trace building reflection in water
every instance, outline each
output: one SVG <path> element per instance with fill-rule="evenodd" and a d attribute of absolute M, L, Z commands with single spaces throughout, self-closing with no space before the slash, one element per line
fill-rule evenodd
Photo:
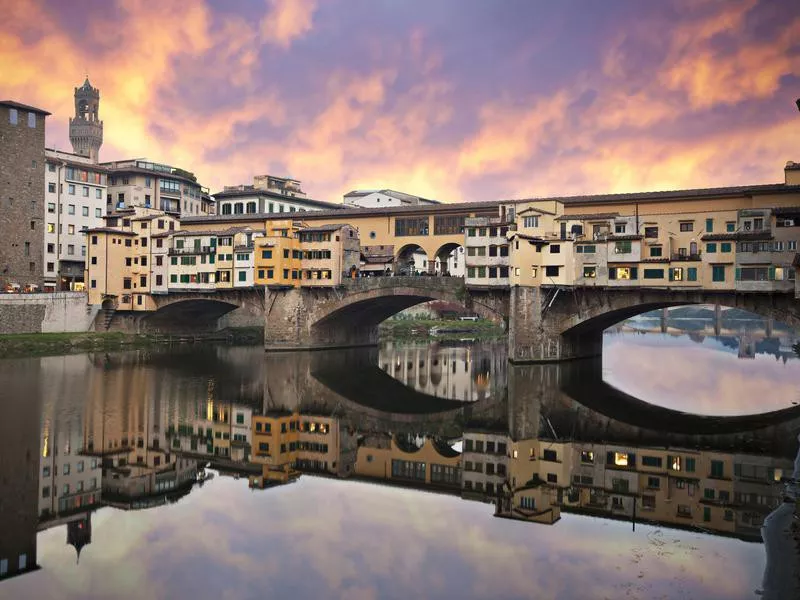
<path fill-rule="evenodd" d="M 0 461 L 0 517 L 4 533 L 0 547 L 4 577 L 36 567 L 36 531 L 65 524 L 67 542 L 80 554 L 91 550 L 92 512 L 104 504 L 127 510 L 148 508 L 176 501 L 193 489 L 204 464 L 265 491 L 303 476 L 320 475 L 450 493 L 471 501 L 494 503 L 496 516 L 553 526 L 566 513 L 582 513 L 604 518 L 636 520 L 759 541 L 762 521 L 781 501 L 784 474 L 790 474 L 800 420 L 799 408 L 766 415 L 713 420 L 648 407 L 638 400 L 604 391 L 599 362 L 509 367 L 490 344 L 481 348 L 399 347 L 367 350 L 266 355 L 252 348 L 254 360 L 243 360 L 241 349 L 209 348 L 168 353 L 136 352 L 0 362 L 0 383 L 10 394 L 14 418 L 2 420 L 4 447 Z M 366 380 L 369 394 L 357 387 Z M 433 397 L 448 392 L 449 401 Z M 401 374 L 391 372 L 399 361 Z"/>

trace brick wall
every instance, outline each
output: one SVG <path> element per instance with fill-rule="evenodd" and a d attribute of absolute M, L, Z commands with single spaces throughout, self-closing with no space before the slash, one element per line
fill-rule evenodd
<path fill-rule="evenodd" d="M 27 110 L 17 110 L 17 124 L 10 123 L 8 106 L 0 105 L 0 143 L 3 149 L 0 153 L 0 288 L 11 282 L 24 286 L 28 284 L 42 285 L 43 271 L 43 256 L 45 184 L 45 115 L 35 113 L 35 127 L 29 127 Z"/>

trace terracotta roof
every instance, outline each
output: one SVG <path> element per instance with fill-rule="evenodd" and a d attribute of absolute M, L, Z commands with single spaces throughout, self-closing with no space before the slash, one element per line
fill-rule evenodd
<path fill-rule="evenodd" d="M 299 233 L 330 232 L 337 231 L 348 225 L 346 224 L 331 224 L 314 227 L 305 227 L 299 230 Z"/>
<path fill-rule="evenodd" d="M 20 103 L 15 101 L 9 100 L 0 100 L 0 105 L 7 106 L 11 108 L 15 108 L 21 110 L 37 113 L 48 117 L 51 113 L 39 108 L 33 106 Z"/>
<path fill-rule="evenodd" d="M 165 238 L 177 232 L 173 230 L 169 230 L 171 231 L 160 232 L 162 233 L 151 234 L 150 238 Z"/>
<path fill-rule="evenodd" d="M 636 240 L 640 240 L 644 237 L 639 234 L 619 234 L 617 235 L 610 235 L 605 238 L 609 241 L 619 241 Z"/>
<path fill-rule="evenodd" d="M 616 218 L 620 216 L 620 214 L 615 212 L 613 213 L 583 214 L 571 215 L 563 215 L 554 219 L 558 221 L 579 220 L 608 220 Z"/>
<path fill-rule="evenodd" d="M 510 240 L 518 237 L 529 241 L 536 242 L 544 244 L 549 244 L 550 242 L 542 238 L 537 236 L 533 236 L 515 231 L 510 234 L 508 239 Z"/>
<path fill-rule="evenodd" d="M 106 227 L 99 227 L 95 228 L 82 230 L 86 233 L 104 233 L 124 235 L 129 236 L 136 237 L 139 235 L 135 232 Z"/>
<path fill-rule="evenodd" d="M 471 202 L 469 203 L 461 203 L 430 205 L 415 205 L 379 208 L 364 208 L 348 207 L 344 213 L 341 209 L 332 210 L 309 211 L 301 213 L 290 213 L 295 218 L 301 218 L 305 221 L 326 218 L 347 218 L 343 215 L 352 216 L 377 216 L 388 217 L 400 215 L 427 214 L 442 214 L 472 212 L 492 212 L 494 217 L 500 215 L 497 213 L 499 202 Z M 253 213 L 249 214 L 229 215 L 205 215 L 182 218 L 183 223 L 197 224 L 205 222 L 220 222 L 233 221 L 238 222 L 251 221 L 282 220 L 290 218 L 286 213 Z"/>
<path fill-rule="evenodd" d="M 540 214 L 554 215 L 555 213 L 538 208 L 534 207 L 527 207 L 526 209 L 522 210 L 517 213 L 518 215 L 522 215 L 528 212 L 536 212 Z"/>
<path fill-rule="evenodd" d="M 185 230 L 177 231 L 173 234 L 176 236 L 222 236 L 231 235 L 248 230 L 248 228 L 242 227 L 232 227 L 222 230 L 217 230 L 195 231 Z"/>
<path fill-rule="evenodd" d="M 503 203 L 520 203 L 540 200 L 558 201 L 568 205 L 585 205 L 609 203 L 650 202 L 665 200 L 688 200 L 719 197 L 726 197 L 767 193 L 800 193 L 800 185 L 787 185 L 783 183 L 767 184 L 710 188 L 626 193 L 572 196 L 538 197 L 502 200 Z"/>

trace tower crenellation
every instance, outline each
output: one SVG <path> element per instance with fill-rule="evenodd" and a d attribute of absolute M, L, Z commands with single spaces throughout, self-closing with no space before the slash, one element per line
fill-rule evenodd
<path fill-rule="evenodd" d="M 97 163 L 99 159 L 99 151 L 103 141 L 103 123 L 99 118 L 99 110 L 100 96 L 99 89 L 93 87 L 87 77 L 82 86 L 75 88 L 74 96 L 75 102 L 75 116 L 69 119 L 69 136 L 75 153 L 90 158 L 93 162 Z"/>

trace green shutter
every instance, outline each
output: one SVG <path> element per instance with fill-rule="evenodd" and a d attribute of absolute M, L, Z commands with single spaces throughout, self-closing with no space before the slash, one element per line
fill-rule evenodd
<path fill-rule="evenodd" d="M 635 280 L 638 279 L 638 268 L 634 267 L 633 267 L 630 269 L 631 273 L 631 280 Z"/>
<path fill-rule="evenodd" d="M 668 276 L 669 281 L 674 281 L 674 270 L 673 268 L 669 268 L 668 270 L 669 278 Z"/>
<path fill-rule="evenodd" d="M 776 276 L 776 271 L 775 266 L 770 266 L 768 272 L 768 278 L 770 281 L 774 281 Z"/>
<path fill-rule="evenodd" d="M 738 268 L 738 266 L 735 270 L 735 280 L 737 280 L 737 281 L 741 280 L 741 268 Z"/>

